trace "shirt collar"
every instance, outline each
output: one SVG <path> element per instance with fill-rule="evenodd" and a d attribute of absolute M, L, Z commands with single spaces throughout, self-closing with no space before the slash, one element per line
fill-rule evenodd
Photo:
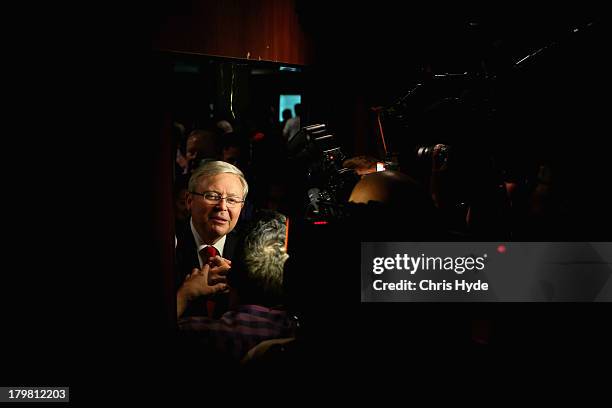
<path fill-rule="evenodd" d="M 192 217 L 190 219 L 190 224 L 191 230 L 195 239 L 198 254 L 204 248 L 211 245 L 205 243 L 195 228 Z M 224 235 L 215 243 L 212 246 L 216 248 L 220 255 L 223 256 L 223 252 L 224 246 L 226 239 L 226 235 Z"/>

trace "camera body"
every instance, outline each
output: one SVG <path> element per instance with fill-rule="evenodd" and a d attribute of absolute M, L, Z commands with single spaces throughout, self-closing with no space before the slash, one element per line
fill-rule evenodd
<path fill-rule="evenodd" d="M 346 158 L 333 133 L 330 132 L 325 124 L 315 124 L 301 129 L 294 137 L 289 146 L 289 155 L 307 175 L 305 182 L 308 199 L 305 214 L 306 219 L 313 222 L 330 220 L 342 217 L 342 205 L 347 202 L 351 192 L 359 177 L 353 170 L 344 168 L 342 164 Z"/>

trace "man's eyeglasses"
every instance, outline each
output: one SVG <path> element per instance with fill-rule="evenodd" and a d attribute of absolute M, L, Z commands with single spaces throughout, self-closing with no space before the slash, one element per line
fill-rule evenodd
<path fill-rule="evenodd" d="M 213 192 L 206 192 L 202 193 L 194 192 L 189 192 L 192 194 L 203 196 L 205 201 L 209 204 L 218 204 L 221 200 L 225 200 L 227 207 L 232 208 L 240 205 L 245 201 L 239 199 L 235 197 L 224 197 L 217 193 Z"/>

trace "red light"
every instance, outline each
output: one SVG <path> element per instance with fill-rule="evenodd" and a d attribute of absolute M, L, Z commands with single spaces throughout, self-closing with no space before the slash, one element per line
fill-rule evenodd
<path fill-rule="evenodd" d="M 255 142 L 257 142 L 261 141 L 265 138 L 265 134 L 261 132 L 257 132 L 252 136 L 252 140 Z"/>
<path fill-rule="evenodd" d="M 497 247 L 497 252 L 500 253 L 505 253 L 506 251 L 506 246 L 502 244 Z"/>
<path fill-rule="evenodd" d="M 312 223 L 315 225 L 325 225 L 329 223 L 326 221 L 316 221 Z"/>

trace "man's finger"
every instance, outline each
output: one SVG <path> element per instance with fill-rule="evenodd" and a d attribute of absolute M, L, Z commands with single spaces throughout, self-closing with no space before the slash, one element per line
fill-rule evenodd
<path fill-rule="evenodd" d="M 230 289 L 226 283 L 217 283 L 217 284 L 210 286 L 211 290 L 213 294 L 215 293 L 224 292 Z"/>
<path fill-rule="evenodd" d="M 227 259 L 224 258 L 218 255 L 209 258 L 210 263 L 211 262 L 220 263 L 226 263 L 230 265 L 232 264 L 231 260 Z"/>
<path fill-rule="evenodd" d="M 211 268 L 210 273 L 216 275 L 225 275 L 229 272 L 230 268 L 222 266 L 217 266 L 219 267 L 215 267 Z"/>
<path fill-rule="evenodd" d="M 211 286 L 218 283 L 226 283 L 228 279 L 222 276 L 217 276 L 209 279 L 208 281 Z"/>
<path fill-rule="evenodd" d="M 204 277 L 208 282 L 209 270 L 210 272 L 210 266 L 207 264 L 205 264 L 200 272 Z"/>

